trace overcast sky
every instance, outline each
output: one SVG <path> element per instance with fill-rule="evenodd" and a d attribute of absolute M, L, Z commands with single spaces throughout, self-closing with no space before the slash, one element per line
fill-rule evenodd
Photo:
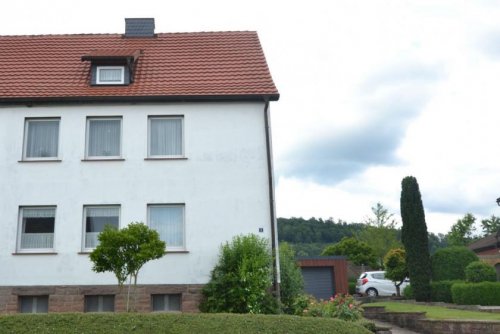
<path fill-rule="evenodd" d="M 500 215 L 495 199 L 500 196 L 500 27 L 500 1 L 477 0 L 463 1 L 344 0 L 280 1 L 195 0 L 171 1 L 93 1 L 32 1 L 19 0 L 3 2 L 0 12 L 0 34 L 123 33 L 125 17 L 155 17 L 156 32 L 257 30 L 273 76 L 281 95 L 280 101 L 271 104 L 278 216 L 331 217 L 352 222 L 361 222 L 371 213 L 370 208 L 380 202 L 399 218 L 400 183 L 403 177 L 409 175 L 417 176 L 422 194 L 429 231 L 446 233 L 455 221 L 468 211 L 480 218 L 493 214 Z"/>

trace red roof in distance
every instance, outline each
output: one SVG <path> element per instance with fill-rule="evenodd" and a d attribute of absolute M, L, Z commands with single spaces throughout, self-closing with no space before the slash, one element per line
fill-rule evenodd
<path fill-rule="evenodd" d="M 160 33 L 151 38 L 125 38 L 120 34 L 41 35 L 29 36 L 0 36 L 0 102 L 51 100 L 105 99 L 107 97 L 143 98 L 148 97 L 221 97 L 265 98 L 277 101 L 279 95 L 272 78 L 256 32 L 244 31 L 238 32 Z M 90 86 L 90 60 L 100 57 L 133 57 L 137 59 L 135 70 L 134 82 L 126 86 Z"/>

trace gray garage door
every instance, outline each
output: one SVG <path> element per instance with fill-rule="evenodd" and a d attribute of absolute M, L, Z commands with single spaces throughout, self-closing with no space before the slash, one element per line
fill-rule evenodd
<path fill-rule="evenodd" d="M 305 292 L 314 296 L 319 299 L 328 299 L 335 294 L 334 288 L 333 271 L 333 267 L 301 267 L 304 283 Z"/>

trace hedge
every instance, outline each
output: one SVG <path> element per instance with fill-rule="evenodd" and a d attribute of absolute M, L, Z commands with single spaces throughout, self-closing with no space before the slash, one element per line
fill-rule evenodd
<path fill-rule="evenodd" d="M 459 283 L 463 283 L 465 281 L 455 280 L 453 281 L 443 281 L 431 282 L 431 301 L 435 302 L 439 302 L 452 303 L 453 301 L 451 289 L 454 284 Z M 406 299 L 414 299 L 413 289 L 410 284 L 404 288 L 403 294 Z"/>
<path fill-rule="evenodd" d="M 107 314 L 77 313 L 67 313 L 63 314 L 23 314 L 0 316 L 0 334 L 9 333 L 22 334 L 26 333 L 49 334 L 71 334 L 104 333 L 108 334 L 127 333 L 145 334 L 156 333 L 182 334 L 201 333 L 207 334 L 268 333 L 310 333 L 317 334 L 321 333 L 344 334 L 370 334 L 371 332 L 362 326 L 368 327 L 368 323 L 357 324 L 336 319 L 305 317 L 281 315 L 223 314 L 150 314 L 111 313 Z"/>
<path fill-rule="evenodd" d="M 480 283 L 458 283 L 453 285 L 451 289 L 453 302 L 460 305 L 471 305 L 494 306 L 500 305 L 500 282 L 484 282 Z"/>
<path fill-rule="evenodd" d="M 486 263 L 479 261 L 475 261 L 470 263 L 465 269 L 466 281 L 473 283 L 478 283 L 486 281 L 495 282 L 497 278 L 495 269 L 490 265 Z"/>
<path fill-rule="evenodd" d="M 459 246 L 454 246 L 440 249 L 431 257 L 432 267 L 432 281 L 455 280 L 465 280 L 465 269 L 468 264 L 474 261 L 478 261 L 479 260 L 476 254 L 468 248 Z"/>

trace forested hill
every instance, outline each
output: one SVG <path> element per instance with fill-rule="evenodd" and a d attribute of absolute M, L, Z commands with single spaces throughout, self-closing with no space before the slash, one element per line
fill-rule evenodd
<path fill-rule="evenodd" d="M 336 222 L 331 219 L 326 220 L 313 218 L 307 219 L 293 217 L 291 218 L 278 218 L 278 237 L 280 242 L 285 241 L 291 243 L 335 243 L 339 241 L 344 237 L 349 237 L 361 231 L 365 226 L 364 224 L 356 223 L 349 224 L 340 220 Z"/>

